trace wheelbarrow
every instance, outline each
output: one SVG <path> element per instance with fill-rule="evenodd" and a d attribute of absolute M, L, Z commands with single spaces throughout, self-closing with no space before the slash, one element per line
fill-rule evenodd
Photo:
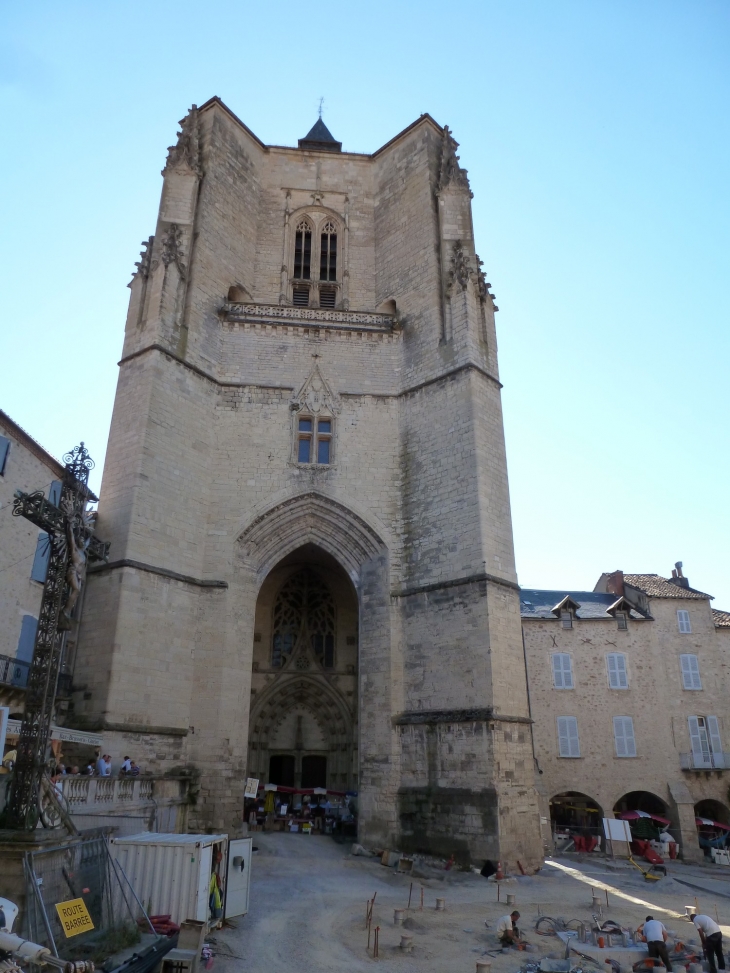
<path fill-rule="evenodd" d="M 658 881 L 667 874 L 665 865 L 652 865 L 646 870 L 634 860 L 632 856 L 629 856 L 629 862 L 635 866 L 643 875 L 645 881 L 653 882 Z"/>

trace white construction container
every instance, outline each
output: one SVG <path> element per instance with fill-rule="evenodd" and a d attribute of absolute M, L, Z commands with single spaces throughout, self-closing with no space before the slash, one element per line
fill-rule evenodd
<path fill-rule="evenodd" d="M 211 835 L 143 833 L 135 835 L 111 838 L 109 844 L 111 856 L 119 863 L 145 909 L 151 915 L 171 915 L 172 922 L 179 923 L 187 919 L 208 922 L 218 922 L 210 916 L 210 882 L 215 862 L 223 885 L 222 900 L 228 883 L 229 868 L 232 868 L 230 906 L 225 913 L 228 917 L 247 913 L 250 882 L 251 838 L 230 840 L 226 834 Z M 231 858 L 236 865 L 230 865 Z"/>

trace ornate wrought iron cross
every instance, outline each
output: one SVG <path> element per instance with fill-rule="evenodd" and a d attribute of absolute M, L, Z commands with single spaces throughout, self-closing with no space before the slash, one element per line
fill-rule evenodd
<path fill-rule="evenodd" d="M 94 465 L 83 443 L 64 456 L 65 469 L 59 506 L 46 499 L 42 491 L 29 494 L 17 491 L 12 515 L 24 517 L 49 535 L 50 555 L 40 610 L 32 660 L 27 683 L 25 711 L 18 745 L 14 779 L 8 804 L 2 815 L 2 826 L 19 830 L 33 830 L 37 824 L 39 809 L 39 788 L 45 765 L 63 645 L 64 632 L 70 628 L 71 616 L 85 578 L 87 561 L 107 561 L 109 544 L 99 541 L 94 535 L 95 514 L 86 509 L 89 501 L 88 476 Z"/>

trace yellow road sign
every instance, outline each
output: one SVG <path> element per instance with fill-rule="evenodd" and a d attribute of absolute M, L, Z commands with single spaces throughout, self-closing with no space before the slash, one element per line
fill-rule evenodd
<path fill-rule="evenodd" d="M 86 906 L 82 898 L 71 900 L 56 904 L 56 908 L 66 939 L 94 929 L 94 926 Z"/>

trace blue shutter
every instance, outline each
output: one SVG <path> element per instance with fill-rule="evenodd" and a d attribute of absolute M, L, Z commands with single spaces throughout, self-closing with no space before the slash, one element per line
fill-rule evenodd
<path fill-rule="evenodd" d="M 6 462 L 10 446 L 10 440 L 4 436 L 0 436 L 0 475 L 4 474 Z"/>
<path fill-rule="evenodd" d="M 20 661 L 30 663 L 32 660 L 38 621 L 32 615 L 25 614 L 22 619 L 21 630 L 16 653 L 16 658 Z"/>
<path fill-rule="evenodd" d="M 30 577 L 33 580 L 43 584 L 45 583 L 50 556 L 51 544 L 49 534 L 42 532 L 38 535 L 37 544 Z"/>
<path fill-rule="evenodd" d="M 58 507 L 60 503 L 62 485 L 60 480 L 53 480 L 50 486 L 48 497 L 49 502 Z"/>

